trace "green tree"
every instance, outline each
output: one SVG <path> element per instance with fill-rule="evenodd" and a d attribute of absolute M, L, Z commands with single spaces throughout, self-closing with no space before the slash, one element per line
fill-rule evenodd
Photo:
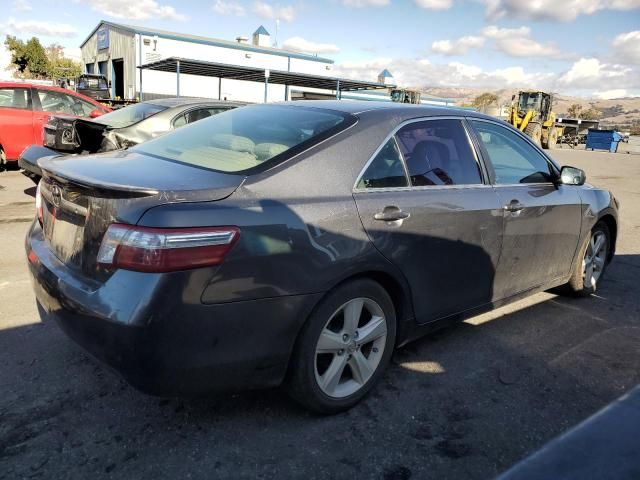
<path fill-rule="evenodd" d="M 485 111 L 490 105 L 497 104 L 498 99 L 498 95 L 488 92 L 486 92 L 476 97 L 471 104 L 480 111 Z"/>
<path fill-rule="evenodd" d="M 37 38 L 33 36 L 27 43 L 12 36 L 7 36 L 5 40 L 5 45 L 11 53 L 11 62 L 16 68 L 23 78 L 42 78 L 47 76 L 48 60 L 45 50 Z"/>
<path fill-rule="evenodd" d="M 54 60 L 50 60 L 48 65 L 47 74 L 48 77 L 53 79 L 64 78 L 74 78 L 80 75 L 82 71 L 82 67 L 80 63 L 68 58 L 63 57 Z"/>
<path fill-rule="evenodd" d="M 602 117 L 602 112 L 596 108 L 592 107 L 582 112 L 580 118 L 587 120 L 596 120 Z"/>
<path fill-rule="evenodd" d="M 568 108 L 568 112 L 569 117 L 574 118 L 582 118 L 580 117 L 582 110 L 582 105 L 575 103 Z"/>

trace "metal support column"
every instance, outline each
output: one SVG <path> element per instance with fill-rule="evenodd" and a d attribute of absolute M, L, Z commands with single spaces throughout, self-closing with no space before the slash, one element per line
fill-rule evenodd
<path fill-rule="evenodd" d="M 285 96 L 284 100 L 287 101 L 289 100 L 289 86 L 287 83 L 285 86 Z M 288 61 L 287 71 L 290 72 L 291 62 L 291 57 L 287 57 Z"/>
<path fill-rule="evenodd" d="M 336 99 L 341 99 L 340 82 L 339 78 L 337 81 L 336 95 Z"/>
<path fill-rule="evenodd" d="M 176 82 L 177 80 L 176 86 L 177 90 L 176 91 L 176 96 L 179 97 L 180 97 L 180 60 L 177 60 L 176 67 Z"/>
<path fill-rule="evenodd" d="M 221 100 L 221 87 L 222 77 L 219 77 L 218 95 L 218 100 Z"/>
<path fill-rule="evenodd" d="M 139 100 L 142 101 L 144 100 L 143 95 L 142 85 L 143 69 L 139 68 Z M 138 67 L 142 66 L 142 44 L 143 42 L 142 37 L 139 33 L 138 37 L 139 49 L 139 60 Z"/>
<path fill-rule="evenodd" d="M 264 99 L 264 103 L 267 103 L 268 99 L 268 80 L 270 75 L 270 71 L 267 69 L 266 69 L 264 74 L 265 78 Z"/>

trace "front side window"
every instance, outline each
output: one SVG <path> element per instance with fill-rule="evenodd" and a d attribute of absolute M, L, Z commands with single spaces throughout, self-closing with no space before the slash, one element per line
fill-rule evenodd
<path fill-rule="evenodd" d="M 56 91 L 48 90 L 38 90 L 38 94 L 42 110 L 46 112 L 57 113 L 62 113 L 77 116 L 88 117 L 92 111 L 98 108 L 98 107 L 75 96 Z"/>
<path fill-rule="evenodd" d="M 495 184 L 543 183 L 552 181 L 553 176 L 549 164 L 541 153 L 510 129 L 490 122 L 471 120 L 480 140 L 488 154 L 495 173 Z"/>
<path fill-rule="evenodd" d="M 5 108 L 24 109 L 31 110 L 31 102 L 28 89 L 26 88 L 0 88 L 0 108 Z"/>
<path fill-rule="evenodd" d="M 405 170 L 395 141 L 392 137 L 378 153 L 371 162 L 358 182 L 357 188 L 362 189 L 384 188 L 405 187 L 409 185 L 405 174 Z"/>
<path fill-rule="evenodd" d="M 170 160 L 223 172 L 239 173 L 259 167 L 265 168 L 277 161 L 276 157 L 283 160 L 286 152 L 303 149 L 349 126 L 356 121 L 354 117 L 339 112 L 315 108 L 292 106 L 260 105 L 235 109 L 206 118 L 173 131 L 156 139 L 139 145 L 131 149 Z"/>
<path fill-rule="evenodd" d="M 451 119 L 433 120 L 411 123 L 399 130 L 397 134 L 397 140 L 406 163 L 412 186 L 461 185 L 478 184 L 482 183 L 479 167 L 461 120 Z"/>

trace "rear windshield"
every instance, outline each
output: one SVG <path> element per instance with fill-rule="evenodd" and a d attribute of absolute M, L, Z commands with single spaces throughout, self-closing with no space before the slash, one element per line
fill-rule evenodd
<path fill-rule="evenodd" d="M 287 154 L 295 153 L 347 127 L 355 122 L 355 117 L 338 112 L 315 108 L 269 105 L 259 105 L 234 109 L 199 121 L 158 138 L 135 147 L 134 150 L 182 163 L 224 172 L 236 173 L 265 168 L 275 164 Z"/>
<path fill-rule="evenodd" d="M 122 128 L 130 126 L 154 115 L 168 108 L 167 107 L 150 103 L 139 103 L 118 109 L 94 119 L 95 122 L 110 126 L 116 128 Z"/>
<path fill-rule="evenodd" d="M 102 77 L 79 77 L 76 88 L 81 89 L 92 89 L 107 90 L 108 86 L 106 78 Z"/>

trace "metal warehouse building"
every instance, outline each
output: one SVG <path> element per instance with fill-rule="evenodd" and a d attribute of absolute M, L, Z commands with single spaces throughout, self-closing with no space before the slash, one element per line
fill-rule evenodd
<path fill-rule="evenodd" d="M 80 46 L 85 73 L 100 73 L 106 75 L 110 83 L 112 96 L 126 99 L 139 98 L 143 100 L 177 95 L 257 102 L 312 98 L 338 97 L 349 99 L 385 100 L 389 98 L 387 87 L 391 86 L 392 76 L 387 70 L 382 71 L 376 82 L 346 81 L 340 86 L 340 79 L 332 77 L 333 60 L 317 56 L 272 47 L 270 33 L 261 25 L 250 38 L 238 37 L 232 41 L 114 23 L 102 20 L 93 30 Z M 451 100 L 428 97 L 427 103 L 447 105 Z M 274 82 L 269 84 L 269 71 L 277 75 L 272 75 Z M 342 95 L 342 87 L 349 95 Z M 225 72 L 216 77 L 214 72 Z M 179 71 L 182 60 L 183 72 Z"/>

